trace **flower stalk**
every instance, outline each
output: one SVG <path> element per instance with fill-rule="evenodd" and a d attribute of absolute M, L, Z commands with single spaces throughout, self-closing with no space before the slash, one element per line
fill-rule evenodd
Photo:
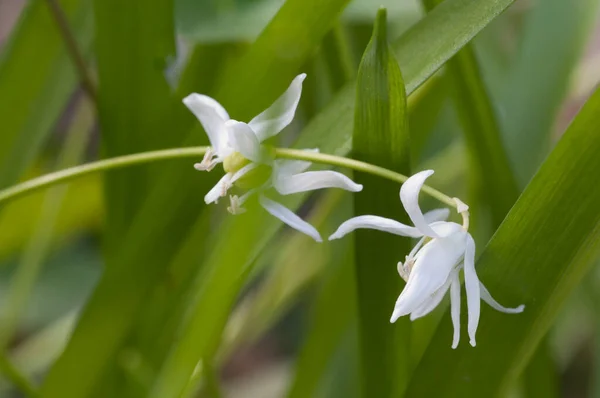
<path fill-rule="evenodd" d="M 177 148 L 144 152 L 105 159 L 69 168 L 37 177 L 5 189 L 0 190 L 0 206 L 22 197 L 58 184 L 63 184 L 90 174 L 161 161 L 188 158 L 197 158 L 205 155 L 211 148 L 203 145 L 202 147 Z M 393 171 L 375 165 L 341 156 L 296 149 L 282 148 L 275 148 L 273 151 L 275 158 L 308 161 L 325 165 L 341 167 L 374 175 L 401 184 L 405 182 L 409 177 Z M 452 198 L 429 186 L 423 185 L 422 191 L 450 207 L 457 208 L 457 202 Z"/>

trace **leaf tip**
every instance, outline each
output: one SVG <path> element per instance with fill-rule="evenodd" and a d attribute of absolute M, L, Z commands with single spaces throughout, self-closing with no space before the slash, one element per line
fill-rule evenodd
<path fill-rule="evenodd" d="M 381 40 L 387 40 L 387 10 L 385 7 L 381 6 L 378 10 L 375 21 L 374 25 L 373 34 L 373 38 Z"/>

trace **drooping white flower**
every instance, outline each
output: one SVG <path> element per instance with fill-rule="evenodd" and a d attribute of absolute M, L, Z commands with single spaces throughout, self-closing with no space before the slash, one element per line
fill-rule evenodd
<path fill-rule="evenodd" d="M 405 262 L 398 262 L 398 273 L 407 282 L 395 305 L 390 322 L 395 322 L 399 317 L 410 314 L 410 319 L 414 320 L 428 314 L 436 308 L 450 290 L 451 314 L 454 330 L 452 348 L 456 348 L 460 338 L 460 289 L 459 270 L 464 269 L 468 314 L 468 331 L 471 346 L 477 345 L 475 337 L 480 315 L 480 300 L 484 301 L 496 310 L 507 313 L 521 313 L 525 307 L 522 305 L 516 308 L 505 308 L 493 299 L 489 292 L 479 280 L 475 268 L 475 242 L 465 227 L 453 222 L 444 221 L 449 215 L 448 209 L 439 209 L 423 214 L 418 203 L 419 193 L 426 179 L 434 173 L 431 169 L 414 174 L 400 188 L 400 199 L 414 226 L 408 226 L 394 220 L 371 215 L 355 217 L 344 222 L 329 239 L 337 239 L 359 228 L 375 229 L 398 235 L 421 239 L 406 257 Z M 468 207 L 456 198 L 458 211 L 468 220 Z"/>
<path fill-rule="evenodd" d="M 230 118 L 226 110 L 213 98 L 195 93 L 184 98 L 183 102 L 199 120 L 207 133 L 211 146 L 201 163 L 193 165 L 197 170 L 209 171 L 222 162 L 226 173 L 204 198 L 207 204 L 216 203 L 222 197 L 226 196 L 230 188 L 235 184 L 249 190 L 241 196 L 231 195 L 228 209 L 233 215 L 245 212 L 243 205 L 250 196 L 260 194 L 259 202 L 265 210 L 293 228 L 310 236 L 317 241 L 323 240 L 317 230 L 283 205 L 268 198 L 263 193 L 273 187 L 280 195 L 285 195 L 325 188 L 339 188 L 354 192 L 362 191 L 362 186 L 340 173 L 332 171 L 306 171 L 312 162 L 289 160 L 274 160 L 270 148 L 263 142 L 277 134 L 292 122 L 300 99 L 305 74 L 300 74 L 292 82 L 286 92 L 273 103 L 270 107 L 247 123 L 237 121 Z"/>

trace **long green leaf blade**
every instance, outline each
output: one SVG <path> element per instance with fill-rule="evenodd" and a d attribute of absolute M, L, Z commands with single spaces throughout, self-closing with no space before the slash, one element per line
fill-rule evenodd
<path fill-rule="evenodd" d="M 401 281 L 393 264 L 397 263 L 397 252 L 409 252 L 410 240 L 378 231 L 358 230 L 355 234 L 355 263 L 358 303 L 360 359 L 360 373 L 362 377 L 362 396 L 392 397 L 395 388 L 402 388 L 408 373 L 410 321 L 406 318 L 400 319 L 393 328 L 389 321 L 391 310 L 401 288 Z M 410 151 L 407 104 L 404 83 L 398 64 L 388 48 L 386 22 L 386 12 L 383 8 L 377 15 L 372 38 L 365 51 L 358 71 L 353 142 L 353 153 L 355 158 L 399 172 L 410 176 Z M 372 214 L 393 219 L 408 224 L 408 217 L 398 204 L 398 186 L 365 173 L 355 173 L 355 179 L 365 187 L 365 193 L 355 195 L 355 216 Z"/>
<path fill-rule="evenodd" d="M 155 1 L 150 5 L 143 1 L 126 1 L 94 1 L 94 12 L 96 31 L 96 50 L 99 80 L 99 111 L 103 152 L 107 157 L 177 145 L 180 141 L 177 131 L 172 129 L 166 134 L 172 101 L 169 87 L 165 79 L 166 59 L 174 50 L 174 39 L 172 16 L 173 7 L 172 0 Z M 144 201 L 154 175 L 161 169 L 157 165 L 110 173 L 106 177 L 107 216 L 107 273 L 117 277 L 128 268 L 129 264 L 112 272 L 113 259 L 129 243 L 123 238 L 133 218 Z M 71 374 L 72 382 L 64 383 L 60 378 L 61 367 L 54 367 L 49 374 L 42 389 L 42 396 L 87 396 L 106 368 L 106 361 L 93 361 L 94 355 L 89 355 L 90 366 L 77 366 L 78 376 L 73 378 L 73 369 L 66 370 Z M 97 356 L 106 358 L 108 351 L 90 341 L 77 348 L 78 352 L 94 352 Z M 105 329 L 95 327 L 94 333 L 109 336 L 111 328 L 109 321 L 103 321 Z M 100 311 L 110 311 L 112 307 L 107 304 Z M 104 383 L 102 388 L 110 388 L 109 383 Z"/>
<path fill-rule="evenodd" d="M 542 162 L 551 147 L 553 128 L 560 106 L 568 89 L 572 72 L 582 54 L 587 37 L 592 29 L 600 2 L 596 0 L 574 0 L 567 2 L 560 0 L 542 0 L 537 2 L 527 17 L 518 52 L 507 79 L 503 85 L 505 91 L 501 97 L 501 103 L 503 111 L 503 123 L 509 155 L 520 185 L 524 186 Z"/>
<path fill-rule="evenodd" d="M 450 320 L 445 317 L 416 371 L 408 390 L 408 396 L 471 397 L 496 396 L 504 392 L 519 374 L 550 326 L 562 303 L 598 255 L 600 238 L 600 214 L 597 208 L 600 198 L 600 187 L 596 182 L 600 159 L 597 154 L 600 149 L 600 130 L 598 122 L 600 111 L 600 90 L 597 90 L 580 112 L 554 150 L 514 206 L 478 261 L 481 279 L 496 296 L 504 292 L 498 299 L 515 304 L 519 301 L 525 301 L 526 307 L 524 313 L 517 315 L 506 315 L 484 308 L 479 328 L 477 348 L 472 348 L 463 343 L 456 352 L 450 351 Z M 430 383 L 430 374 L 436 374 L 436 383 Z"/>
<path fill-rule="evenodd" d="M 452 84 L 455 105 L 462 125 L 466 143 L 472 160 L 471 168 L 477 197 L 468 201 L 472 208 L 481 200 L 488 206 L 491 213 L 494 226 L 498 226 L 502 221 L 518 197 L 519 192 L 515 178 L 510 166 L 507 154 L 503 146 L 502 135 L 492 102 L 482 76 L 478 61 L 470 43 L 447 62 L 447 75 Z M 438 0 L 422 0 L 428 11 L 433 9 L 442 1 Z M 478 214 L 477 210 L 472 213 Z"/>
<path fill-rule="evenodd" d="M 102 143 L 105 156 L 109 157 L 174 146 L 180 143 L 178 131 L 167 128 L 170 124 L 171 94 L 165 76 L 167 57 L 174 54 L 173 11 L 173 0 L 160 0 L 148 5 L 143 1 L 110 1 L 100 0 L 94 2 L 94 13 L 96 25 L 96 51 L 99 81 L 99 105 Z M 123 242 L 123 235 L 148 194 L 156 167 L 143 167 L 130 170 L 111 172 L 106 177 L 108 251 L 118 251 Z"/>
<path fill-rule="evenodd" d="M 2 134 L 0 134 L 0 187 L 5 187 L 17 181 L 23 172 L 31 163 L 62 112 L 77 85 L 77 77 L 58 30 L 45 1 L 33 1 L 27 6 L 15 31 L 6 45 L 0 59 L 0 120 L 2 120 Z M 58 2 L 71 23 L 82 50 L 87 53 L 91 45 L 93 35 L 92 12 L 91 0 L 63 0 Z"/>

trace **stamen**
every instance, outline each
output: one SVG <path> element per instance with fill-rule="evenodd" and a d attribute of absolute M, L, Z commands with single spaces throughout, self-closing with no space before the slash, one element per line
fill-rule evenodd
<path fill-rule="evenodd" d="M 411 270 L 406 267 L 402 262 L 398 262 L 397 267 L 398 272 L 402 279 L 406 281 L 404 282 L 408 282 L 408 280 L 410 273 Z"/>
<path fill-rule="evenodd" d="M 209 148 L 207 152 L 205 154 L 201 163 L 197 163 L 193 165 L 196 170 L 209 172 L 221 161 L 213 159 L 216 155 L 216 154 L 211 147 Z"/>
<path fill-rule="evenodd" d="M 404 267 L 407 272 L 408 276 L 409 275 L 413 268 L 415 263 L 415 259 L 409 255 L 410 256 L 406 256 L 405 259 Z"/>
<path fill-rule="evenodd" d="M 232 186 L 231 178 L 230 180 L 224 181 L 221 188 L 221 192 L 220 197 L 224 197 L 226 196 L 228 191 Z"/>
<path fill-rule="evenodd" d="M 227 209 L 230 214 L 236 215 L 243 214 L 247 210 L 242 207 L 249 197 L 255 193 L 260 190 L 260 188 L 256 188 L 250 190 L 240 197 L 236 195 L 230 195 L 230 205 Z"/>
<path fill-rule="evenodd" d="M 230 206 L 227 207 L 228 212 L 232 214 L 233 215 L 237 215 L 242 214 L 247 211 L 246 210 L 246 209 L 242 207 L 243 201 L 236 195 L 230 195 Z"/>

